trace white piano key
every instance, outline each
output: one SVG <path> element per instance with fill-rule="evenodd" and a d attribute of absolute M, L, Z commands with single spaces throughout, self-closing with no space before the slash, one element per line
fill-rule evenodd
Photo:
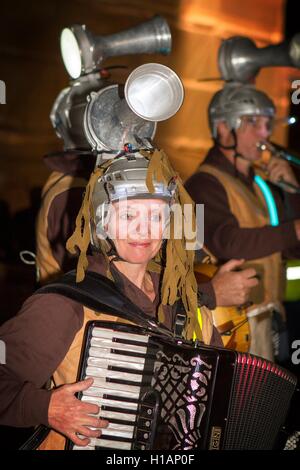
<path fill-rule="evenodd" d="M 125 438 L 132 439 L 133 435 L 133 429 L 129 431 L 126 431 L 114 429 L 105 428 L 107 429 L 103 429 L 102 432 L 101 437 L 103 436 L 107 436 L 120 437 Z"/>
<path fill-rule="evenodd" d="M 134 431 L 134 425 L 131 426 L 127 425 L 118 424 L 114 423 L 110 423 L 108 427 L 106 428 L 101 428 L 101 434 L 100 438 L 103 436 L 107 436 L 120 437 L 130 439 L 132 439 Z M 91 426 L 87 427 L 92 430 L 99 430 Z M 86 438 L 84 437 L 86 436 L 79 435 L 77 436 L 81 438 L 82 439 Z M 91 445 L 91 443 L 88 444 Z"/>
<path fill-rule="evenodd" d="M 119 379 L 125 381 L 130 381 L 134 382 L 139 383 L 142 381 L 143 376 L 140 374 L 127 373 L 127 372 L 112 371 L 100 368 L 89 366 L 86 369 L 86 374 L 95 377 L 101 377 L 106 378 Z"/>
<path fill-rule="evenodd" d="M 90 389 L 85 390 L 84 393 L 85 396 L 103 397 L 104 394 L 113 395 L 117 395 L 118 397 L 138 399 L 139 397 L 139 391 L 137 392 L 132 392 L 128 390 L 124 391 L 118 390 L 112 390 L 109 388 L 106 389 L 102 387 L 100 388 L 92 386 L 88 388 Z"/>
<path fill-rule="evenodd" d="M 110 436 L 126 438 L 131 439 L 133 438 L 134 428 L 134 424 L 130 425 L 126 424 L 113 423 L 109 423 L 108 427 L 106 428 L 101 429 L 102 435 L 103 436 Z M 95 443 L 95 438 L 92 438 L 87 446 L 81 446 L 75 445 L 73 446 L 73 450 L 95 450 L 95 445 L 99 445 Z M 89 427 L 90 429 L 94 430 L 97 428 Z M 82 438 L 84 437 L 82 436 L 78 436 Z"/>
<path fill-rule="evenodd" d="M 92 337 L 91 340 L 91 345 L 94 347 L 108 349 L 124 350 L 130 352 L 135 352 L 139 353 L 146 354 L 147 350 L 147 347 L 142 346 L 138 345 L 134 345 L 126 344 L 122 343 L 112 342 L 110 338 L 104 339 L 106 338 L 98 338 Z"/>
<path fill-rule="evenodd" d="M 101 407 L 101 403 L 99 406 L 99 399 L 96 397 L 91 397 L 83 396 L 80 400 L 87 403 L 96 404 L 100 409 L 98 414 L 91 415 L 91 416 L 98 417 L 109 420 L 110 418 L 113 419 L 117 419 L 123 421 L 127 421 L 134 422 L 136 418 L 136 413 L 130 414 L 126 413 L 124 409 L 121 409 L 116 411 L 106 410 L 102 410 Z"/>
<path fill-rule="evenodd" d="M 98 397 L 88 396 L 82 396 L 81 399 L 82 402 L 90 403 L 91 404 L 95 404 L 99 406 L 99 399 Z"/>
<path fill-rule="evenodd" d="M 104 328 L 94 327 L 92 332 L 92 336 L 94 337 L 103 338 L 110 338 L 123 339 L 129 341 L 137 341 L 143 343 L 148 343 L 149 339 L 149 336 L 144 335 L 140 334 L 135 334 L 126 332 L 116 331 L 109 329 Z"/>
<path fill-rule="evenodd" d="M 87 378 L 93 378 L 94 381 L 92 387 L 98 387 L 107 390 L 105 391 L 109 390 L 112 394 L 117 391 L 117 392 L 121 391 L 133 393 L 138 396 L 139 396 L 140 392 L 140 386 L 138 385 L 121 384 L 110 382 L 107 381 L 106 378 L 97 377 L 91 376 L 88 374 L 84 377 Z"/>
<path fill-rule="evenodd" d="M 106 447 L 115 449 L 126 450 L 130 450 L 132 446 L 132 443 L 128 442 L 115 441 L 98 438 L 92 438 L 90 442 L 90 445 L 100 447 Z"/>
<path fill-rule="evenodd" d="M 129 424 L 111 423 L 111 421 L 106 429 L 113 431 L 120 431 L 133 433 L 134 431 L 134 424 L 130 425 Z"/>
<path fill-rule="evenodd" d="M 102 406 L 107 406 L 114 407 L 126 410 L 137 410 L 139 404 L 116 400 L 107 399 L 96 397 L 91 396 L 83 395 L 82 400 L 83 401 L 89 402 L 90 399 L 93 404 L 96 404 L 101 407 Z M 89 400 L 84 400 L 85 396 Z"/>
<path fill-rule="evenodd" d="M 105 345 L 105 347 L 101 347 L 98 345 L 94 345 L 91 341 L 91 346 L 89 350 L 89 354 L 95 357 L 100 357 L 107 358 L 105 357 L 121 358 L 124 360 L 131 362 L 139 362 L 141 363 L 145 361 L 145 357 L 137 357 L 129 354 L 136 352 L 146 354 L 146 348 L 140 348 L 140 350 L 135 349 L 131 348 L 114 347 L 114 345 Z M 122 351 L 121 355 L 116 353 L 117 352 L 112 352 L 112 349 Z"/>
<path fill-rule="evenodd" d="M 92 353 L 89 357 L 86 363 L 90 366 L 92 366 L 104 368 L 108 369 L 109 366 L 118 367 L 122 367 L 127 369 L 139 371 L 143 371 L 144 369 L 144 363 L 140 364 L 132 362 L 123 362 L 125 361 L 109 358 L 105 358 L 105 359 L 97 357 L 92 357 Z"/>
<path fill-rule="evenodd" d="M 95 450 L 95 447 L 93 446 L 80 446 L 74 445 L 73 448 L 73 450 Z"/>
<path fill-rule="evenodd" d="M 109 421 L 111 419 L 117 419 L 123 421 L 135 422 L 136 418 L 136 415 L 134 414 L 128 414 L 121 411 L 119 411 L 101 410 L 99 415 L 100 417 Z"/>

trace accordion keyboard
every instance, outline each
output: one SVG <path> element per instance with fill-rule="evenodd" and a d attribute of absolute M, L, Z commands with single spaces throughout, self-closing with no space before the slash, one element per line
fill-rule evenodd
<path fill-rule="evenodd" d="M 100 438 L 91 438 L 88 446 L 84 447 L 74 445 L 73 450 L 119 449 L 124 450 L 149 448 L 151 437 L 151 432 L 154 416 L 155 399 L 146 400 L 141 401 L 142 390 L 149 386 L 151 381 L 151 373 L 147 374 L 145 367 L 145 360 L 149 355 L 147 344 L 150 336 L 94 327 L 92 333 L 85 361 L 85 368 L 82 378 L 93 378 L 93 385 L 81 394 L 81 400 L 90 403 L 97 404 L 100 408 L 99 417 L 109 421 L 108 427 L 102 430 Z"/>

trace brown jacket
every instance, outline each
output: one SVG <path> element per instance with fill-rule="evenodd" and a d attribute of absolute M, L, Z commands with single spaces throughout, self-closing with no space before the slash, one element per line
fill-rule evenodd
<path fill-rule="evenodd" d="M 265 201 L 260 191 L 253 182 L 254 172 L 250 171 L 249 178 L 238 172 L 217 147 L 213 147 L 197 172 L 186 182 L 186 188 L 195 202 L 204 204 L 204 219 L 205 243 L 213 254 L 221 263 L 232 258 L 245 258 L 247 262 L 244 267 L 251 265 L 256 269 L 262 280 L 257 288 L 251 290 L 250 299 L 254 304 L 251 308 L 253 314 L 257 304 L 266 310 L 258 316 L 249 317 L 249 321 L 251 333 L 251 345 L 250 352 L 273 361 L 273 349 L 271 331 L 271 305 L 279 309 L 283 294 L 285 281 L 282 260 L 282 256 L 295 256 L 300 255 L 300 244 L 297 238 L 294 226 L 293 219 L 300 217 L 300 196 L 282 192 L 276 187 L 270 184 L 277 208 L 280 222 L 279 226 L 271 226 Z"/>
<path fill-rule="evenodd" d="M 36 294 L 27 299 L 18 315 L 7 322 L 0 329 L 0 339 L 6 343 L 7 361 L 6 365 L 0 365 L 0 424 L 14 426 L 26 427 L 42 424 L 48 425 L 48 409 L 51 392 L 43 388 L 49 379 L 58 368 L 66 356 L 78 332 L 82 329 L 84 320 L 84 309 L 82 305 L 72 300 L 57 294 Z M 159 275 L 153 273 L 152 278 L 157 298 L 153 302 L 137 287 L 114 267 L 113 275 L 118 288 L 134 303 L 150 316 L 156 317 L 160 293 Z M 89 257 L 89 269 L 102 274 L 106 273 L 101 254 Z M 172 328 L 174 323 L 175 311 L 173 307 L 165 306 L 166 327 Z M 211 339 L 211 344 L 221 346 L 222 342 L 218 333 L 214 327 Z"/>
<path fill-rule="evenodd" d="M 278 210 L 280 225 L 275 227 L 268 224 L 262 227 L 252 228 L 240 227 L 238 221 L 231 210 L 226 191 L 222 184 L 215 176 L 205 173 L 196 172 L 187 180 L 185 187 L 195 202 L 199 204 L 204 204 L 204 241 L 209 250 L 222 262 L 233 258 L 250 260 L 267 256 L 277 252 L 282 252 L 284 258 L 295 258 L 300 257 L 300 244 L 297 238 L 293 220 L 300 217 L 300 195 L 283 192 L 277 187 L 270 185 Z M 209 152 L 204 162 L 231 176 L 236 177 L 254 194 L 253 178 L 255 173 L 251 172 L 248 178 L 240 173 L 236 173 L 234 167 L 217 147 L 213 147 Z"/>

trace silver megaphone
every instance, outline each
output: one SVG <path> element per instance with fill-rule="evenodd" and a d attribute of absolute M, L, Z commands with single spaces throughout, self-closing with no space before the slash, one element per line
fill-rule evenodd
<path fill-rule="evenodd" d="M 106 58 L 114 56 L 121 56 L 129 54 L 157 53 L 164 54 L 169 54 L 171 50 L 171 35 L 169 27 L 165 19 L 159 16 L 155 17 L 132 28 L 118 33 L 106 36 L 95 36 L 87 29 L 85 25 L 74 25 L 69 28 L 63 29 L 60 40 L 62 57 L 66 68 L 70 76 L 75 79 L 82 75 L 90 73 L 98 69 Z"/>
<path fill-rule="evenodd" d="M 235 36 L 225 40 L 221 44 L 218 54 L 218 65 L 222 78 L 226 81 L 236 81 L 245 83 L 254 79 L 262 67 L 281 66 L 295 67 L 300 68 L 300 32 L 291 39 L 289 43 L 285 42 L 261 48 L 258 48 L 252 40 L 247 37 Z"/>

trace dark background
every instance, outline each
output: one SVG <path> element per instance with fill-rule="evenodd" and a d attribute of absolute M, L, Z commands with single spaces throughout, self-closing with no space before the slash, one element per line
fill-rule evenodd
<path fill-rule="evenodd" d="M 0 43 L 1 47 L 0 68 L 0 78 L 7 83 L 7 100 L 9 104 L 3 113 L 0 105 L 0 300 L 0 323 L 15 314 L 26 297 L 32 293 L 36 286 L 34 268 L 21 263 L 18 252 L 22 249 L 35 250 L 34 224 L 40 201 L 41 186 L 49 174 L 42 162 L 41 155 L 61 148 L 61 142 L 57 139 L 49 121 L 48 116 L 54 100 L 60 90 L 68 85 L 68 80 L 60 57 L 58 39 L 61 29 L 67 25 L 78 22 L 87 23 L 92 31 L 100 31 L 103 35 L 127 28 L 150 18 L 157 12 L 164 15 L 174 29 L 178 24 L 178 17 L 182 2 L 178 0 L 163 0 L 162 2 L 142 0 L 122 1 L 80 0 L 68 1 L 64 0 L 26 1 L 17 0 L 12 3 L 6 2 L 0 6 Z M 286 40 L 290 38 L 300 30 L 298 11 L 299 5 L 295 0 L 287 0 L 282 15 Z M 130 68 L 152 60 L 171 65 L 176 71 L 180 71 L 182 58 L 165 58 L 136 56 L 119 59 L 108 59 L 107 65 L 125 63 Z M 300 302 L 287 303 L 287 320 L 291 344 L 294 339 L 300 339 Z M 289 128 L 287 145 L 294 152 L 300 153 L 299 123 Z M 12 448 L 15 437 L 10 430 L 4 430 L 5 440 Z M 272 1 L 263 1 L 262 8 L 269 8 L 265 13 L 266 17 L 273 16 Z M 300 123 L 300 105 L 292 105 L 291 100 L 290 114 L 298 117 Z M 181 47 L 183 33 L 175 35 L 175 49 Z M 206 68 L 207 76 L 216 76 L 216 70 Z M 168 135 L 168 126 L 164 125 L 160 136 Z M 183 21 L 182 31 L 193 31 Z M 298 368 L 287 362 L 286 366 L 298 373 Z M 230 11 L 230 4 L 239 4 L 235 2 L 225 1 L 225 5 Z M 241 11 L 247 7 L 247 3 L 240 3 Z M 299 79 L 299 74 L 292 72 L 291 75 Z M 19 92 L 11 91 L 11 87 L 15 88 Z M 192 48 L 185 53 L 195 52 Z M 102 9 L 105 13 L 102 19 L 101 13 Z M 215 50 L 207 54 L 217 54 Z M 258 8 L 254 1 L 253 9 Z M 252 29 L 247 34 L 252 36 Z M 203 109 L 207 101 L 205 97 Z M 279 1 L 274 2 L 277 6 Z"/>

